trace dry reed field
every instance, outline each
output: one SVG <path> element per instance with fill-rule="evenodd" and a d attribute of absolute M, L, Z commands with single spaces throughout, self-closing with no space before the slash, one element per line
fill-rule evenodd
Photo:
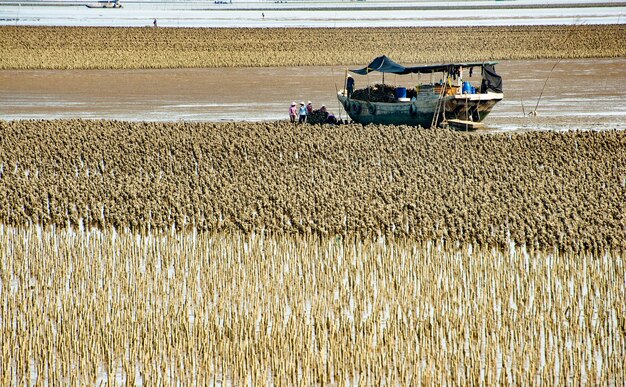
<path fill-rule="evenodd" d="M 283 233 L 374 236 L 390 234 L 424 240 L 471 242 L 483 246 L 508 246 L 509 241 L 534 249 L 587 250 L 626 249 L 625 213 L 626 173 L 626 131 L 535 132 L 511 134 L 471 135 L 442 130 L 430 131 L 408 127 L 352 126 L 294 126 L 286 122 L 264 123 L 162 123 L 73 120 L 0 122 L 0 220 L 7 225 L 81 226 L 145 232 L 149 229 L 196 229 L 200 231 L 263 230 Z"/>
<path fill-rule="evenodd" d="M 624 25 L 582 25 L 578 26 L 541 26 L 410 28 L 243 29 L 197 28 L 96 28 L 74 27 L 0 27 L 0 69 L 108 69 L 226 67 L 303 66 L 326 65 L 362 65 L 383 52 L 401 63 L 434 63 L 454 61 L 473 61 L 515 59 L 626 57 L 626 47 L 623 43 L 626 29 Z"/>
<path fill-rule="evenodd" d="M 0 323 L 1 379 L 2 385 L 41 384 L 142 384 L 259 385 L 320 385 L 521 384 L 624 385 L 626 345 L 626 279 L 623 255 L 530 254 L 522 248 L 501 252 L 491 249 L 451 248 L 436 244 L 383 238 L 371 240 L 269 235 L 263 232 L 118 234 L 114 231 L 0 226 L 1 319 Z"/>
<path fill-rule="evenodd" d="M 0 384 L 162 384 L 277 385 L 561 384 L 624 385 L 626 381 L 626 283 L 625 256 L 626 131 L 581 131 L 502 134 L 472 134 L 404 127 L 358 126 L 294 126 L 287 123 L 136 123 L 112 121 L 0 121 Z"/>

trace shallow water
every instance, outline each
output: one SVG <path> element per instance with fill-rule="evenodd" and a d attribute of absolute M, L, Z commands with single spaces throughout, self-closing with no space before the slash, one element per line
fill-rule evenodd
<path fill-rule="evenodd" d="M 289 67 L 285 68 L 231 68 L 209 69 L 129 70 L 10 70 L 0 71 L 0 120 L 69 118 L 164 121 L 257 121 L 286 119 L 290 102 L 312 101 L 315 109 L 324 104 L 337 115 L 347 117 L 335 97 L 336 90 L 343 87 L 345 68 L 333 67 Z M 504 61 L 496 66 L 503 79 L 505 99 L 497 104 L 484 123 L 493 131 L 581 129 L 626 129 L 626 58 L 608 59 L 563 60 L 551 71 L 557 60 L 525 61 Z M 419 83 L 417 75 L 409 76 L 386 76 L 387 83 L 409 86 Z M 356 77 L 357 87 L 362 87 L 367 81 L 365 77 Z M 531 118 L 523 114 L 532 111 L 537 107 L 537 117 Z M 380 76 L 369 76 L 370 83 L 381 82 Z M 480 81 L 476 74 L 472 82 L 477 86 Z M 430 78 L 422 77 L 421 82 L 429 82 Z M 538 99 L 545 83 L 543 95 Z"/>
<path fill-rule="evenodd" d="M 181 27 L 353 27 L 444 26 L 529 25 L 613 24 L 626 22 L 626 3 L 612 0 L 563 0 L 551 1 L 549 6 L 538 0 L 511 0 L 504 2 L 482 1 L 457 1 L 443 2 L 421 1 L 292 1 L 234 1 L 230 4 L 215 5 L 213 1 L 171 1 L 153 2 L 121 1 L 124 7 L 120 9 L 88 9 L 85 4 L 98 2 L 94 0 L 77 1 L 71 0 L 66 2 L 52 1 L 4 1 L 0 5 L 0 25 L 79 26 L 151 26 L 155 17 L 160 26 Z M 49 4 L 44 6 L 31 4 Z"/>

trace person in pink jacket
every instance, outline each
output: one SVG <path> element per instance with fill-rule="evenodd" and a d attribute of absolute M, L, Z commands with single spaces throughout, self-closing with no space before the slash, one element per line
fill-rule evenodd
<path fill-rule="evenodd" d="M 295 123 L 296 118 L 297 114 L 297 110 L 296 103 L 294 102 L 292 102 L 290 107 L 289 110 L 289 115 L 290 121 L 291 123 Z"/>

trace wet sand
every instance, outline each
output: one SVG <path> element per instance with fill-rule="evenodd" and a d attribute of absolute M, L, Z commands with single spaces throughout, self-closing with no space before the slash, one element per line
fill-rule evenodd
<path fill-rule="evenodd" d="M 257 121 L 286 119 L 289 102 L 312 101 L 315 107 L 325 104 L 338 115 L 346 116 L 334 96 L 337 89 L 341 89 L 346 68 L 334 67 L 288 67 L 284 68 L 230 68 L 208 69 L 128 70 L 0 70 L 0 120 L 70 118 L 107 119 L 141 121 Z M 626 129 L 626 89 L 622 86 L 626 81 L 626 58 L 611 59 L 561 60 L 551 72 L 557 60 L 517 61 L 503 61 L 495 68 L 503 76 L 505 99 L 497 105 L 485 122 L 490 131 L 573 129 Z M 416 85 L 419 81 L 417 77 L 398 77 L 386 75 L 386 82 L 401 85 Z M 523 114 L 535 109 L 546 79 L 548 80 L 537 110 L 537 117 L 531 118 Z M 357 88 L 368 82 L 367 77 L 357 77 Z M 369 76 L 369 83 L 381 82 L 380 75 Z M 471 82 L 478 84 L 481 80 L 475 75 Z M 422 77 L 424 83 L 431 79 Z"/>

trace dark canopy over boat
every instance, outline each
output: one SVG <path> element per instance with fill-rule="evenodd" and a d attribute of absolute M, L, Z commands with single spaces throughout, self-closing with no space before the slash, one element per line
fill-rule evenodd
<path fill-rule="evenodd" d="M 404 74 L 406 70 L 406 67 L 397 63 L 386 56 L 382 55 L 374 59 L 372 62 L 362 69 L 350 70 L 352 72 L 361 75 L 365 75 L 373 71 L 384 73 Z"/>
<path fill-rule="evenodd" d="M 350 71 L 356 74 L 365 75 L 371 72 L 375 71 L 383 73 L 390 73 L 402 75 L 416 73 L 446 72 L 451 74 L 456 72 L 460 68 L 468 68 L 489 66 L 493 66 L 499 62 L 478 62 L 456 63 L 451 63 L 431 65 L 421 66 L 407 67 L 399 64 L 384 55 L 375 58 L 370 64 L 363 68 Z"/>

